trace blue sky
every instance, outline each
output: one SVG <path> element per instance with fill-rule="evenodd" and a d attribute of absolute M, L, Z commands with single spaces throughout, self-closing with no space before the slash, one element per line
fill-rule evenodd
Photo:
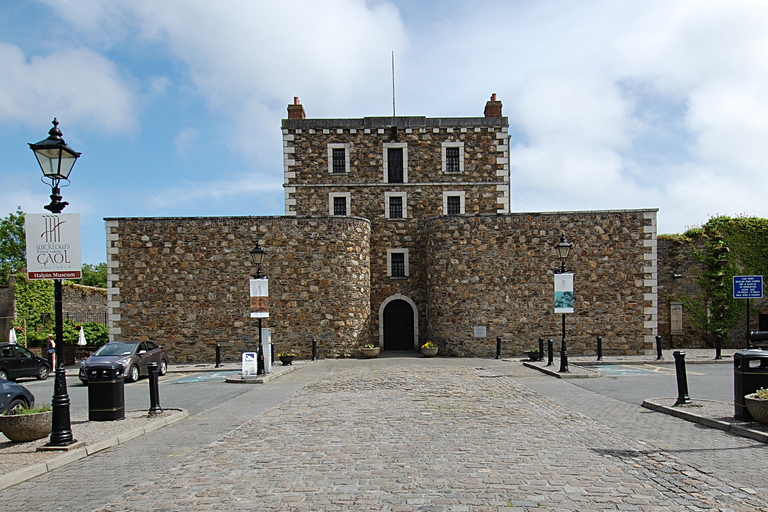
<path fill-rule="evenodd" d="M 491 93 L 497 93 L 511 124 L 512 208 L 515 212 L 659 207 L 659 233 L 680 233 L 718 214 L 768 216 L 768 58 L 768 1 L 587 0 L 463 1 L 378 1 L 342 0 L 269 2 L 254 0 L 8 0 L 0 8 L 0 217 L 20 207 L 26 212 L 41 213 L 50 193 L 27 143 L 44 140 L 55 116 L 68 144 L 82 154 L 62 195 L 70 204 L 64 213 L 81 213 L 83 263 L 105 262 L 104 217 L 143 216 L 275 215 L 283 214 L 281 121 L 294 96 L 299 96 L 309 118 L 388 116 L 392 110 L 391 52 L 395 51 L 397 114 L 435 117 L 480 116 Z"/>

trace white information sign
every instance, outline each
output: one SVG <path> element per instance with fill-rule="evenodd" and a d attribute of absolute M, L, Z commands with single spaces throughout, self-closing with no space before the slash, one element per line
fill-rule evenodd
<path fill-rule="evenodd" d="M 244 352 L 242 355 L 242 374 L 243 378 L 248 377 L 257 377 L 258 361 L 258 352 Z"/>
<path fill-rule="evenodd" d="M 25 214 L 25 223 L 28 279 L 32 280 L 39 279 L 77 279 L 82 278 L 80 228 L 80 219 L 79 214 Z"/>
<path fill-rule="evenodd" d="M 555 284 L 554 288 L 555 294 L 555 313 L 574 313 L 574 274 L 569 273 L 554 274 L 555 280 Z"/>

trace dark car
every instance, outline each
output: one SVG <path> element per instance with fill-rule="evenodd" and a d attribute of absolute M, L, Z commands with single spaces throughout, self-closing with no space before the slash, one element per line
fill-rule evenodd
<path fill-rule="evenodd" d="M 149 375 L 147 364 L 151 362 L 157 363 L 160 375 L 167 374 L 168 359 L 162 348 L 152 341 L 113 341 L 102 346 L 88 358 L 80 363 L 79 377 L 83 384 L 88 385 L 88 367 L 110 364 L 118 364 L 124 367 L 122 376 L 129 382 L 135 382 L 142 376 Z"/>
<path fill-rule="evenodd" d="M 16 344 L 8 343 L 0 343 L 0 379 L 12 381 L 22 377 L 35 377 L 41 380 L 47 379 L 50 373 L 51 368 L 47 360 L 34 354 L 28 350 Z"/>
<path fill-rule="evenodd" d="M 34 395 L 25 387 L 17 383 L 5 380 L 0 380 L 0 412 L 8 412 L 16 407 L 23 406 L 29 408 L 34 407 L 35 401 Z"/>

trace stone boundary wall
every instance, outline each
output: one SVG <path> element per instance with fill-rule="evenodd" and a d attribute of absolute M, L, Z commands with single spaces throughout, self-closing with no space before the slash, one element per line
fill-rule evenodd
<path fill-rule="evenodd" d="M 603 336 L 603 354 L 652 354 L 657 327 L 657 296 L 656 209 L 637 210 L 540 213 L 517 213 L 506 215 L 435 217 L 425 223 L 429 323 L 427 327 L 428 337 L 439 345 L 444 355 L 494 357 L 497 336 L 502 337 L 504 356 L 515 357 L 537 345 L 539 337 L 554 338 L 558 357 L 563 316 L 554 313 L 554 273 L 561 265 L 554 248 L 562 232 L 575 245 L 566 265 L 574 273 L 575 313 L 565 315 L 569 354 L 591 355 L 596 353 L 596 336 Z M 475 326 L 487 329 L 485 337 L 475 338 Z"/>
<path fill-rule="evenodd" d="M 258 341 L 258 320 L 250 318 L 249 279 L 256 270 L 251 264 L 249 252 L 258 240 L 267 254 L 262 270 L 269 276 L 270 317 L 263 320 L 263 328 L 270 328 L 276 351 L 294 351 L 303 359 L 311 357 L 311 339 L 316 338 L 323 357 L 356 357 L 359 348 L 370 341 L 370 222 L 364 219 L 349 217 L 203 217 L 199 218 L 106 218 L 107 235 L 108 301 L 110 313 L 110 339 L 150 339 L 161 343 L 174 363 L 214 362 L 216 343 L 221 343 L 223 360 L 239 361 L 241 351 L 255 349 Z"/>
<path fill-rule="evenodd" d="M 105 315 L 107 312 L 107 289 L 66 283 L 62 288 L 62 299 L 63 313 L 76 316 L 85 314 L 92 315 Z"/>

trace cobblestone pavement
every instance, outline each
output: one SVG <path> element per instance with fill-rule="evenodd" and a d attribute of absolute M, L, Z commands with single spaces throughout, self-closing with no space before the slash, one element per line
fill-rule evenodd
<path fill-rule="evenodd" d="M 517 363 L 490 360 L 441 358 L 380 358 L 362 361 L 325 361 L 311 366 L 316 373 L 322 367 L 329 370 L 250 421 L 199 450 L 192 450 L 123 493 L 107 494 L 111 502 L 100 508 L 105 511 L 290 510 L 465 511 L 527 510 L 536 511 L 590 510 L 690 511 L 697 510 L 768 510 L 768 503 L 755 492 L 690 463 L 687 452 L 672 453 L 642 439 L 646 433 L 634 429 L 653 429 L 656 419 L 675 421 L 669 428 L 694 441 L 699 428 L 692 424 L 645 410 L 648 418 L 638 418 L 640 410 L 624 411 L 621 404 L 612 404 L 605 419 L 596 414 L 601 398 L 563 382 L 531 375 Z M 764 451 L 748 441 L 739 454 L 744 458 L 763 458 Z M 552 401 L 548 394 L 568 389 L 574 405 Z M 667 443 L 667 432 L 652 436 L 660 444 Z M 81 467 L 81 475 L 88 473 L 88 465 Z"/>

